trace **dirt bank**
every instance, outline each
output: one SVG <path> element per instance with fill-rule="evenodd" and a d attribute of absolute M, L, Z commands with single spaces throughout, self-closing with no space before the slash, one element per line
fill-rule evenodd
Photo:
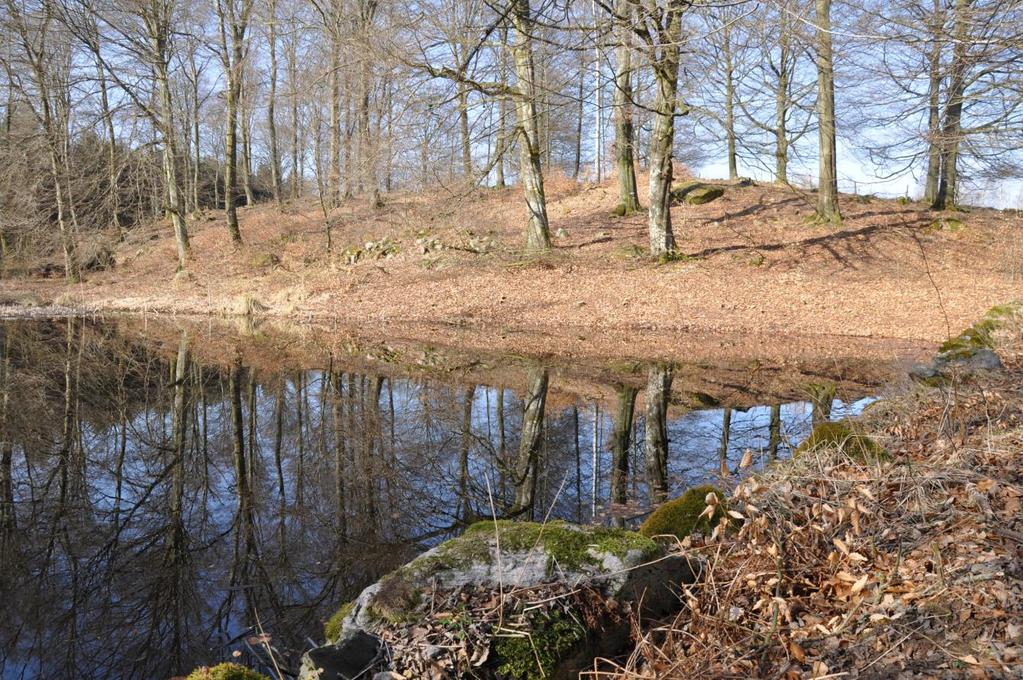
<path fill-rule="evenodd" d="M 86 312 L 151 312 L 179 314 L 237 313 L 358 328 L 364 334 L 450 342 L 455 338 L 502 351 L 593 356 L 676 356 L 690 350 L 691 338 L 737 336 L 756 346 L 816 345 L 824 351 L 897 353 L 941 341 L 998 302 L 1019 297 L 1023 288 L 1023 220 L 1014 214 L 990 210 L 938 215 L 918 205 L 863 197 L 843 197 L 844 222 L 839 228 L 812 224 L 812 196 L 776 186 L 731 187 L 720 200 L 701 206 L 677 206 L 672 213 L 683 258 L 667 264 L 653 264 L 639 254 L 646 240 L 644 216 L 614 217 L 614 187 L 552 180 L 548 189 L 555 250 L 541 258 L 521 256 L 523 212 L 518 189 L 389 196 L 382 210 L 353 201 L 334 216 L 334 252 L 326 253 L 322 218 L 311 203 L 242 209 L 243 248 L 232 247 L 219 214 L 192 219 L 192 261 L 186 276 L 176 278 L 170 227 L 160 223 L 117 246 L 113 270 L 90 273 L 84 282 L 70 287 L 55 279 L 17 278 L 0 282 L 0 297 L 14 303 L 58 303 Z"/>

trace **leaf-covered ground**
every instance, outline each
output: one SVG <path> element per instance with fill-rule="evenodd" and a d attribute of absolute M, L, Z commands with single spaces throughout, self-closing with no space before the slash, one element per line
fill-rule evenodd
<path fill-rule="evenodd" d="M 891 454 L 890 460 L 862 462 L 823 447 L 743 482 L 731 502 L 733 516 L 727 529 L 686 546 L 704 556 L 711 566 L 706 583 L 681 594 L 686 606 L 676 619 L 640 635 L 633 656 L 610 673 L 593 676 L 627 678 L 960 678 L 1001 678 L 1023 676 L 1023 409 L 1023 327 L 1018 324 L 1000 333 L 998 350 L 1007 371 L 970 377 L 943 387 L 913 386 L 871 407 L 864 418 L 865 426 Z"/>
<path fill-rule="evenodd" d="M 175 278 L 176 260 L 170 226 L 161 222 L 133 233 L 116 248 L 113 270 L 88 273 L 85 283 L 67 289 L 59 279 L 11 278 L 0 281 L 0 300 L 57 301 L 83 310 L 217 314 L 252 311 L 261 316 L 350 325 L 387 338 L 395 335 L 505 351 L 584 356 L 624 354 L 655 358 L 689 352 L 679 345 L 679 336 L 755 334 L 769 347 L 779 335 L 827 339 L 828 347 L 878 347 L 900 354 L 906 342 L 940 342 L 997 303 L 1018 297 L 1023 281 L 1023 220 L 1015 213 L 982 209 L 950 214 L 930 212 L 924 205 L 860 196 L 842 196 L 843 225 L 813 224 L 813 194 L 775 185 L 729 188 L 721 199 L 701 206 L 678 205 L 671 210 L 681 256 L 677 261 L 659 265 L 642 256 L 647 240 L 644 214 L 612 216 L 617 200 L 613 181 L 593 186 L 551 176 L 547 186 L 554 250 L 541 258 L 523 256 L 525 213 L 520 189 L 458 189 L 387 195 L 382 210 L 352 199 L 331 216 L 334 250 L 326 252 L 323 218 L 313 201 L 241 209 L 242 248 L 232 246 L 221 213 L 211 213 L 191 219 L 192 253 L 187 276 Z M 31 263 L 6 262 L 8 267 L 33 269 Z M 944 226 L 954 217 L 956 229 Z"/>

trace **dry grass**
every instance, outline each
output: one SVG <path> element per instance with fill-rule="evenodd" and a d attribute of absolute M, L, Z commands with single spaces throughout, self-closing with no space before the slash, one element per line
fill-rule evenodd
<path fill-rule="evenodd" d="M 593 674 L 593 678 L 799 678 L 876 677 L 880 678 L 1017 677 L 1023 672 L 1023 520 L 1019 517 L 1023 493 L 1023 330 L 1018 325 L 1004 336 L 1000 350 L 1008 371 L 957 383 L 949 389 L 914 389 L 888 399 L 867 411 L 866 424 L 890 450 L 893 460 L 866 466 L 827 449 L 812 452 L 742 483 L 729 503 L 736 516 L 713 539 L 684 546 L 704 557 L 710 566 L 705 583 L 681 593 L 685 608 L 674 621 L 639 635 L 634 654 L 623 663 Z"/>

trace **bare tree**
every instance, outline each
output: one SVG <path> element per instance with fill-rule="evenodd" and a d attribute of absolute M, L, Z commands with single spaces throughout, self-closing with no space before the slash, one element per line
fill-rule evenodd
<path fill-rule="evenodd" d="M 818 90 L 819 169 L 817 218 L 824 222 L 836 223 L 842 221 L 838 203 L 836 130 L 834 79 L 834 64 L 832 44 L 831 13 L 831 0 L 815 0 L 816 13 Z"/>

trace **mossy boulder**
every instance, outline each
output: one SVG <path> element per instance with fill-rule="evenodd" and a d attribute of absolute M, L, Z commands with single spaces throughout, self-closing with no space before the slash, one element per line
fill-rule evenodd
<path fill-rule="evenodd" d="M 926 385 L 937 386 L 947 383 L 954 372 L 959 375 L 982 371 L 1000 370 L 1004 367 L 994 350 L 997 331 L 1013 320 L 1023 318 L 1023 302 L 1017 301 L 992 307 L 983 318 L 956 336 L 948 339 L 940 346 L 938 355 L 931 363 L 914 366 L 910 372 L 912 378 Z"/>
<path fill-rule="evenodd" d="M 342 623 L 354 607 L 354 602 L 348 602 L 341 605 L 338 609 L 324 624 L 324 631 L 325 639 L 329 642 L 336 641 L 340 636 L 342 628 Z"/>
<path fill-rule="evenodd" d="M 639 533 L 648 537 L 668 535 L 683 539 L 697 531 L 708 535 L 727 512 L 723 493 L 717 487 L 708 484 L 690 488 L 678 498 L 667 502 L 658 507 L 643 523 L 639 528 Z M 715 494 L 717 501 L 712 514 L 703 514 L 708 506 L 707 499 L 710 494 Z"/>
<path fill-rule="evenodd" d="M 555 610 L 536 615 L 530 622 L 532 631 L 529 635 L 506 635 L 495 638 L 493 650 L 499 660 L 496 666 L 497 672 L 503 676 L 520 680 L 544 680 L 556 676 L 565 659 L 586 643 L 589 633 L 579 620 Z"/>
<path fill-rule="evenodd" d="M 657 556 L 661 550 L 654 542 L 639 533 L 608 527 L 584 527 L 560 521 L 541 523 L 500 520 L 479 522 L 472 525 L 459 537 L 445 542 L 380 580 L 375 591 L 358 609 L 363 618 L 399 624 L 414 615 L 420 592 L 429 584 L 451 589 L 472 585 L 508 585 L 526 587 L 554 579 L 571 578 L 589 580 L 605 573 L 636 566 Z"/>
<path fill-rule="evenodd" d="M 950 217 L 941 217 L 941 218 L 934 220 L 929 227 L 931 231 L 941 231 L 955 233 L 962 231 L 966 228 L 967 224 L 958 218 Z"/>
<path fill-rule="evenodd" d="M 223 663 L 210 667 L 201 667 L 193 671 L 187 676 L 186 680 L 270 680 L 267 676 L 245 667 L 238 664 L 230 663 Z"/>
<path fill-rule="evenodd" d="M 814 428 L 808 438 L 798 446 L 792 457 L 798 457 L 809 452 L 830 450 L 836 450 L 860 462 L 874 462 L 891 458 L 888 452 L 872 438 L 863 432 L 861 428 L 848 420 L 821 423 Z"/>
<path fill-rule="evenodd" d="M 664 616 L 678 610 L 677 584 L 696 582 L 701 571 L 699 562 L 680 554 L 667 554 L 664 548 L 640 533 L 617 528 L 576 525 L 560 521 L 540 523 L 499 520 L 474 523 L 459 537 L 442 543 L 365 589 L 355 601 L 342 607 L 328 623 L 325 632 L 332 643 L 311 651 L 302 662 L 308 679 L 316 668 L 345 666 L 362 671 L 401 670 L 411 654 L 424 653 L 391 643 L 385 650 L 383 640 L 408 640 L 411 631 L 427 628 L 437 602 L 455 602 L 464 596 L 489 598 L 492 594 L 530 591 L 574 593 L 585 592 L 612 607 L 629 606 L 648 616 Z M 597 627 L 608 629 L 599 635 L 578 623 L 586 618 L 567 606 L 558 611 L 540 609 L 517 612 L 519 627 L 510 634 L 504 626 L 489 633 L 487 667 L 501 678 L 573 677 L 599 654 L 615 654 L 614 644 L 628 639 L 626 619 L 614 615 Z M 377 656 L 368 640 L 377 640 L 383 651 Z"/>
<path fill-rule="evenodd" d="M 252 255 L 250 262 L 253 268 L 266 268 L 279 266 L 281 262 L 280 258 L 277 254 L 270 252 L 257 252 Z"/>
<path fill-rule="evenodd" d="M 706 183 L 698 181 L 689 181 L 673 185 L 671 192 L 672 200 L 677 203 L 684 203 L 688 205 L 702 205 L 716 200 L 724 195 L 726 188 L 720 185 Z"/>
<path fill-rule="evenodd" d="M 983 318 L 965 330 L 957 336 L 946 341 L 941 345 L 939 352 L 941 356 L 960 354 L 980 349 L 992 349 L 994 345 L 994 332 L 1015 318 L 1023 316 L 1023 303 L 1015 302 L 994 306 L 988 311 Z"/>

